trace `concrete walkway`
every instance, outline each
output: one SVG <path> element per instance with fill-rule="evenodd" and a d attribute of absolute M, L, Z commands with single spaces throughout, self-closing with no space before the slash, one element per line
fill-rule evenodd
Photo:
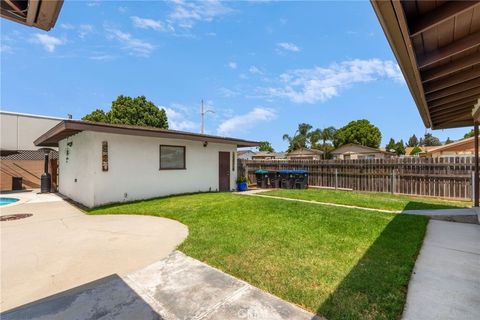
<path fill-rule="evenodd" d="M 416 262 L 413 274 L 409 284 L 406 304 L 403 319 L 408 320 L 436 320 L 449 319 L 476 320 L 480 319 L 480 225 L 459 223 L 431 220 L 428 225 L 427 232 L 420 254 Z"/>
<path fill-rule="evenodd" d="M 152 216 L 120 215 L 88 216 L 56 195 L 37 195 L 33 193 L 8 194 L 9 197 L 17 197 L 23 199 L 18 203 L 1 209 L 1 216 L 19 213 L 30 213 L 34 216 L 19 220 L 1 222 L 1 310 L 6 310 L 83 284 L 113 274 L 125 274 L 146 266 L 168 255 L 186 238 L 188 231 L 186 226 L 176 221 Z"/>
<path fill-rule="evenodd" d="M 176 251 L 164 259 L 145 268 L 122 277 L 115 275 L 15 310 L 2 315 L 2 320 L 39 319 L 137 319 L 194 320 L 207 319 L 216 320 L 235 319 L 304 320 L 320 318 L 278 298 L 262 291 L 240 280 Z"/>
<path fill-rule="evenodd" d="M 269 191 L 262 189 L 255 189 L 242 192 L 236 192 L 237 195 L 250 196 L 267 198 L 281 200 L 297 202 L 320 205 L 338 207 L 363 210 L 370 211 L 388 213 L 401 213 L 401 211 L 389 210 L 370 208 L 356 206 L 352 205 L 338 204 L 327 202 L 322 202 L 311 200 L 298 199 L 282 197 L 278 196 L 273 196 L 261 194 L 263 192 Z"/>

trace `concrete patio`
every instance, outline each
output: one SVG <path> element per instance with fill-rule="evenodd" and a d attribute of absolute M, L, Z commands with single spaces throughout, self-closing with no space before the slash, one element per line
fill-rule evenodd
<path fill-rule="evenodd" d="M 308 312 L 207 265 L 187 256 L 180 252 L 176 251 L 166 258 L 138 271 L 123 276 L 113 275 L 11 311 L 2 315 L 3 320 L 44 319 L 161 319 L 167 320 L 204 319 L 261 319 L 278 320 L 282 319 L 297 320 L 322 319 Z"/>
<path fill-rule="evenodd" d="M 92 216 L 87 215 L 55 194 L 39 195 L 34 192 L 8 193 L 9 197 L 21 198 L 20 202 L 1 208 L 1 215 L 20 213 L 30 213 L 34 216 L 19 220 L 1 222 L 1 281 L 2 285 L 1 296 L 1 311 L 7 310 L 86 283 L 101 278 L 115 274 L 126 274 L 150 264 L 170 254 L 187 236 L 188 230 L 186 226 L 173 220 L 149 216 L 130 216 L 126 215 Z"/>

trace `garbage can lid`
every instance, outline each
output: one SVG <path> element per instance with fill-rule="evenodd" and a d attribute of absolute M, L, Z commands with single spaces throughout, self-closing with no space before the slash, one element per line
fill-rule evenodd
<path fill-rule="evenodd" d="M 259 173 L 262 174 L 270 172 L 267 170 L 263 170 L 259 169 L 261 170 L 256 170 L 255 173 Z"/>

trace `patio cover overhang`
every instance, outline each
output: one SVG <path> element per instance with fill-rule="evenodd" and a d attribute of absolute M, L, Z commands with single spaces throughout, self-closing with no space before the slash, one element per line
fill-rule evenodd
<path fill-rule="evenodd" d="M 177 139 L 190 140 L 204 142 L 231 144 L 237 145 L 237 147 L 254 147 L 259 146 L 259 142 L 240 139 L 217 136 L 187 132 L 149 127 L 127 125 L 115 124 L 109 124 L 86 121 L 74 120 L 64 120 L 45 133 L 34 141 L 35 146 L 52 147 L 58 147 L 58 142 L 64 139 L 83 131 L 88 131 L 128 135 Z"/>
<path fill-rule="evenodd" d="M 15 22 L 38 28 L 43 30 L 48 31 L 54 26 L 56 22 L 63 4 L 63 0 L 7 0 L 1 0 L 0 12 L 0 16 Z"/>
<path fill-rule="evenodd" d="M 480 201 L 478 124 L 480 120 L 480 0 L 467 1 L 419 0 L 371 0 L 372 5 L 398 62 L 424 123 L 427 128 L 438 129 L 474 126 L 475 150 L 474 204 L 478 207 Z"/>
<path fill-rule="evenodd" d="M 475 105 L 479 102 L 480 96 L 480 1 L 437 1 L 371 0 L 372 4 L 399 64 L 426 127 L 436 129 L 470 126 L 480 119 L 480 111 L 472 113 Z"/>

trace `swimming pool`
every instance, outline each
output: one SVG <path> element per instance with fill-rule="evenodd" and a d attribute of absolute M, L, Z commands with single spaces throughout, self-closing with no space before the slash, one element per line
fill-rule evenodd
<path fill-rule="evenodd" d="M 0 206 L 7 205 L 18 201 L 20 199 L 15 198 L 1 197 L 0 198 Z"/>

